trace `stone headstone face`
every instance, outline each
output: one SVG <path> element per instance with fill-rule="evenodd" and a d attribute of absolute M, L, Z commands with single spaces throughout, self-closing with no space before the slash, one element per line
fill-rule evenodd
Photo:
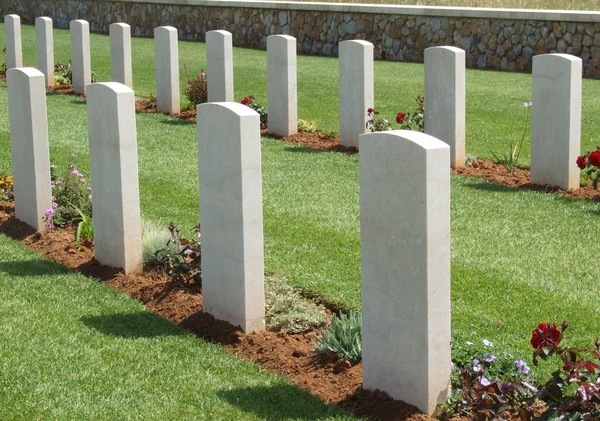
<path fill-rule="evenodd" d="M 169 114 L 176 114 L 180 112 L 179 60 L 178 47 L 177 29 L 169 26 L 158 27 L 154 29 L 155 45 L 156 69 L 156 83 L 157 111 Z"/>
<path fill-rule="evenodd" d="M 15 14 L 11 14 L 4 17 L 6 45 L 6 64 L 8 69 L 23 67 L 22 55 L 21 32 L 21 21 L 19 16 Z"/>
<path fill-rule="evenodd" d="M 259 114 L 245 105 L 234 103 L 207 103 L 198 105 L 197 112 L 200 207 L 203 297 L 204 310 L 217 318 L 239 326 L 247 333 L 265 329 L 264 271 L 260 127 Z"/>
<path fill-rule="evenodd" d="M 123 23 L 112 23 L 109 27 L 111 46 L 111 77 L 112 81 L 121 83 L 132 89 L 132 63 L 131 40 L 131 36 L 130 25 Z"/>
<path fill-rule="evenodd" d="M 91 68 L 90 45 L 89 23 L 84 20 L 74 20 L 70 22 L 72 65 L 73 91 L 78 94 L 85 95 L 87 86 L 91 83 Z"/>
<path fill-rule="evenodd" d="M 47 87 L 54 87 L 54 56 L 52 19 L 48 17 L 39 17 L 35 19 L 36 42 L 36 60 L 37 68 L 45 75 L 45 82 Z"/>
<path fill-rule="evenodd" d="M 557 186 L 563 189 L 579 189 L 580 173 L 575 161 L 580 152 L 581 130 L 582 74 L 582 59 L 566 54 L 546 54 L 533 57 L 532 105 L 531 170 L 531 183 L 536 184 Z"/>
<path fill-rule="evenodd" d="M 45 76 L 35 68 L 14 68 L 7 70 L 8 102 L 12 163 L 14 179 L 14 187 L 15 209 L 16 218 L 26 223 L 38 231 L 45 231 L 45 225 L 42 219 L 45 211 L 52 208 L 49 152 Z"/>
<path fill-rule="evenodd" d="M 234 97 L 233 80 L 232 36 L 230 32 L 222 30 L 215 30 L 206 32 L 207 83 L 208 93 L 208 102 L 232 102 Z"/>
<path fill-rule="evenodd" d="M 339 90 L 340 112 L 340 145 L 359 148 L 359 135 L 367 133 L 366 124 L 368 119 L 367 110 L 374 106 L 374 83 L 373 44 L 360 40 L 352 40 L 339 43 Z"/>
<path fill-rule="evenodd" d="M 443 46 L 427 48 L 424 55 L 425 71 L 425 133 L 443 141 L 450 146 L 450 163 L 453 168 L 465 167 L 465 123 L 466 119 L 465 108 L 465 51 L 455 47 Z"/>
<path fill-rule="evenodd" d="M 286 35 L 272 35 L 267 37 L 268 96 L 268 127 L 269 133 L 279 136 L 289 136 L 297 132 L 297 73 L 296 38 Z"/>
<path fill-rule="evenodd" d="M 142 271 L 142 256 L 137 151 L 135 108 L 134 91 L 122 84 L 111 82 L 90 84 L 87 96 L 91 180 L 93 184 L 93 215 L 95 258 L 102 264 L 124 269 L 125 273 L 137 273 Z"/>
<path fill-rule="evenodd" d="M 449 392 L 451 365 L 450 342 L 450 149 L 447 144 L 424 133 L 399 130 L 367 134 L 360 136 L 360 189 L 363 367 L 363 386 L 367 389 L 380 389 L 394 398 L 408 402 L 427 414 L 433 414 L 438 403 L 445 400 Z"/>

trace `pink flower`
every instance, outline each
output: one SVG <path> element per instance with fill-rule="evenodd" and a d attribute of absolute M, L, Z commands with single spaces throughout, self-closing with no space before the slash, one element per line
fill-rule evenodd
<path fill-rule="evenodd" d="M 44 212 L 44 216 L 48 217 L 52 217 L 55 213 L 56 212 L 52 209 L 48 209 Z"/>
<path fill-rule="evenodd" d="M 92 194 L 91 193 L 88 197 L 88 198 L 91 202 L 92 198 Z"/>
<path fill-rule="evenodd" d="M 87 187 L 87 190 L 91 192 L 92 190 L 92 188 L 91 187 Z"/>
<path fill-rule="evenodd" d="M 46 223 L 46 226 L 45 224 L 46 229 L 52 229 L 52 224 L 50 223 Z"/>
<path fill-rule="evenodd" d="M 74 152 L 72 155 L 72 158 L 77 158 L 77 156 Z"/>

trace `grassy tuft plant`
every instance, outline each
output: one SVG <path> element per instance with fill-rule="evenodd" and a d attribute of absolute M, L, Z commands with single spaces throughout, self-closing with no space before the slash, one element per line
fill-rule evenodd
<path fill-rule="evenodd" d="M 75 210 L 79 216 L 79 220 L 75 234 L 76 245 L 80 248 L 80 241 L 83 239 L 93 240 L 94 235 L 93 222 L 92 218 L 75 205 L 72 205 Z"/>
<path fill-rule="evenodd" d="M 144 265 L 163 267 L 167 261 L 166 254 L 170 252 L 174 256 L 177 252 L 177 245 L 171 241 L 171 237 L 168 230 L 151 221 L 143 219 L 141 224 L 142 232 L 142 260 Z M 161 253 L 157 253 L 163 249 L 165 256 L 161 257 Z"/>
<path fill-rule="evenodd" d="M 324 307 L 316 304 L 310 300 L 301 296 L 298 291 L 289 285 L 284 280 L 269 275 L 265 279 L 266 325 L 268 329 L 292 333 L 302 333 L 314 327 L 324 326 L 327 322 L 327 316 Z"/>
<path fill-rule="evenodd" d="M 341 314 L 339 318 L 334 315 L 331 321 L 331 325 L 323 332 L 321 336 L 315 335 L 316 343 L 315 341 L 316 350 L 320 352 L 334 352 L 342 359 L 355 363 L 362 360 L 362 319 L 360 314 L 350 311 L 347 315 Z"/>

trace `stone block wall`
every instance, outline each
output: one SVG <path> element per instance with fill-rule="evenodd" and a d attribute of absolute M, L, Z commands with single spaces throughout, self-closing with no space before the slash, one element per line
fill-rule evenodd
<path fill-rule="evenodd" d="M 3 0 L 0 4 L 0 15 L 15 13 L 21 16 L 23 23 L 32 23 L 37 16 L 50 16 L 57 27 L 67 28 L 71 19 L 84 19 L 89 21 L 92 32 L 108 33 L 110 23 L 123 22 L 131 24 L 133 36 L 152 36 L 155 27 L 169 25 L 176 27 L 180 39 L 205 41 L 206 31 L 222 29 L 232 32 L 234 45 L 265 48 L 267 36 L 280 33 L 296 37 L 298 53 L 334 56 L 338 56 L 338 43 L 343 40 L 362 39 L 375 44 L 375 59 L 423 62 L 425 47 L 448 45 L 466 50 L 466 63 L 468 67 L 514 70 L 531 70 L 532 57 L 537 54 L 554 53 L 568 53 L 583 58 L 583 75 L 600 78 L 600 12 L 578 12 L 526 11 L 458 8 L 454 9 L 416 6 L 361 5 L 316 3 L 312 4 L 271 1 L 187 0 Z"/>

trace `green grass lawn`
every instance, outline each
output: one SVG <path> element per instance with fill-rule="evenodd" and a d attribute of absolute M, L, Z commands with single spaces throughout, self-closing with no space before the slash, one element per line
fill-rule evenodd
<path fill-rule="evenodd" d="M 598 292 L 600 215 L 597 203 L 562 199 L 554 195 L 506 189 L 477 179 L 452 176 L 452 331 L 454 341 L 490 339 L 500 349 L 507 349 L 527 359 L 530 354 L 528 342 L 531 329 L 540 322 L 569 320 L 571 337 L 579 344 L 590 344 L 600 332 Z M 266 268 L 303 290 L 318 293 L 322 299 L 347 309 L 360 309 L 358 157 L 311 150 L 263 137 L 262 145 Z M 197 151 L 195 126 L 163 115 L 137 114 L 142 213 L 146 218 L 191 228 L 198 219 Z M 524 114 L 523 102 L 530 99 L 530 74 L 468 70 L 467 152 L 490 158 L 489 148 L 497 148 L 507 138 L 520 135 Z M 299 117 L 317 120 L 323 129 L 337 128 L 337 59 L 303 56 L 299 58 Z M 88 173 L 87 118 L 84 100 L 69 96 L 48 95 L 48 104 L 51 157 L 64 166 L 72 152 L 79 154 L 80 170 Z M 376 102 L 379 109 L 390 113 L 411 107 L 415 96 L 423 90 L 423 66 L 419 64 L 376 62 Z M 251 94 L 265 104 L 265 52 L 246 49 L 234 49 L 236 98 Z M 584 84 L 584 150 L 596 145 L 594 134 L 600 130 L 600 81 L 585 79 Z M 141 96 L 153 91 L 152 39 L 134 39 L 134 86 Z M 11 172 L 5 84 L 0 84 L 0 171 Z M 106 80 L 108 69 L 108 36 L 94 35 L 92 67 Z M 205 67 L 203 43 L 183 42 L 181 46 L 180 61 L 195 69 Z M 59 60 L 68 59 L 68 39 L 66 31 L 55 32 Z M 33 62 L 33 27 L 23 27 L 26 62 Z"/>
<path fill-rule="evenodd" d="M 230 355 L 219 346 L 200 340 L 151 312 L 139 303 L 106 286 L 77 274 L 28 251 L 19 243 L 0 234 L 0 376 L 0 420 L 203 420 L 349 420 L 353 418 L 337 408 L 326 405 L 317 398 L 299 389 L 290 382 Z"/>

